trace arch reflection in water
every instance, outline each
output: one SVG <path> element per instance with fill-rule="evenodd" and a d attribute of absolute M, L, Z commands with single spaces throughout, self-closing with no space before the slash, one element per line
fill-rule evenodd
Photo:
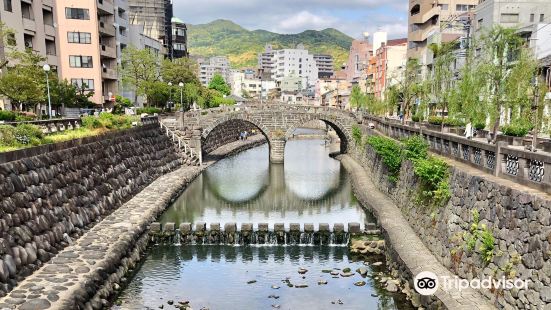
<path fill-rule="evenodd" d="M 337 223 L 360 222 L 363 226 L 365 222 L 374 222 L 373 217 L 365 212 L 352 194 L 351 185 L 348 175 L 339 162 L 329 157 L 329 151 L 323 140 L 304 140 L 287 142 L 285 164 L 270 164 L 267 145 L 257 147 L 221 161 L 210 167 L 196 179 L 161 217 L 160 222 L 174 222 L 178 225 L 183 222 L 215 222 L 258 223 L 263 222 L 271 224 L 278 223 Z"/>
<path fill-rule="evenodd" d="M 386 266 L 364 266 L 362 262 L 353 262 L 346 248 L 336 247 L 300 247 L 296 246 L 282 247 L 186 246 L 156 246 L 151 249 L 147 258 L 128 286 L 119 297 L 121 304 L 120 309 L 156 309 L 169 300 L 173 300 L 175 304 L 183 300 L 189 300 L 194 310 L 203 307 L 211 309 L 240 310 L 247 309 L 272 309 L 272 305 L 280 305 L 280 309 L 412 309 L 405 300 L 404 295 L 389 293 L 374 279 Z M 368 268 L 368 277 L 363 277 L 356 273 L 351 277 L 334 277 L 322 270 L 341 270 L 348 267 L 354 270 L 361 267 Z M 309 269 L 304 276 L 297 272 L 299 267 Z M 307 288 L 288 287 L 288 283 L 295 285 L 306 284 Z M 354 286 L 356 281 L 364 281 L 368 284 L 364 286 Z M 325 285 L 318 285 L 319 280 L 328 281 Z M 342 300 L 342 305 L 332 303 Z M 279 289 L 272 288 L 275 284 Z M 252 280 L 257 282 L 247 283 Z M 269 297 L 274 295 L 279 298 Z"/>

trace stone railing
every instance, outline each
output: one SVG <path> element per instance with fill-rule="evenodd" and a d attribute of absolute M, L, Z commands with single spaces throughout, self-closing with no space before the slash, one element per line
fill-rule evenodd
<path fill-rule="evenodd" d="M 156 121 L 160 126 L 161 129 L 166 136 L 169 137 L 178 149 L 179 150 L 183 151 L 184 154 L 197 161 L 198 165 L 201 166 L 202 164 L 202 153 L 197 154 L 190 145 L 179 136 L 176 132 L 172 130 L 166 125 L 161 121 L 159 121 L 158 117 L 155 117 Z M 143 123 L 143 118 L 142 121 Z"/>
<path fill-rule="evenodd" d="M 5 122 L 4 124 L 15 126 L 22 124 L 27 124 L 39 126 L 45 134 L 48 134 L 63 131 L 70 129 L 76 129 L 82 126 L 82 122 L 80 118 L 65 118 L 61 119 L 43 120 L 33 121 L 11 122 Z"/>
<path fill-rule="evenodd" d="M 371 116 L 364 116 L 364 124 L 373 123 L 377 131 L 389 137 L 400 139 L 415 135 L 421 135 L 428 143 L 432 152 L 466 163 L 482 171 L 537 189 L 549 192 L 551 188 L 551 153 L 541 151 L 533 152 L 526 150 L 521 146 L 514 146 L 502 141 L 495 144 L 488 143 L 484 141 L 468 139 L 458 134 L 438 132 L 419 125 L 403 125 L 399 121 Z"/>
<path fill-rule="evenodd" d="M 331 114 L 355 118 L 358 116 L 351 111 L 322 106 L 286 104 L 247 104 L 243 105 L 223 106 L 216 108 L 200 110 L 193 110 L 186 112 L 186 117 L 198 117 L 202 116 L 206 117 L 235 112 L 260 111 L 273 112 L 302 113 L 327 114 Z"/>

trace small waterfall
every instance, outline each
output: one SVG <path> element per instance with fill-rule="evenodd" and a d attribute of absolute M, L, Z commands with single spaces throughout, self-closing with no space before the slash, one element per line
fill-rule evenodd
<path fill-rule="evenodd" d="M 232 223 L 226 226 L 222 231 L 219 224 L 211 225 L 211 229 L 207 229 L 206 224 L 197 225 L 195 230 L 192 229 L 192 225 L 188 223 L 184 223 L 179 226 L 178 230 L 173 223 L 165 223 L 162 231 L 159 223 L 155 223 L 149 233 L 152 241 L 157 244 L 190 245 L 215 245 L 219 244 L 230 245 L 289 245 L 312 246 L 344 246 L 348 245 L 351 235 L 361 233 L 360 227 L 358 223 L 349 224 L 349 230 L 345 232 L 343 224 L 335 224 L 333 230 L 329 230 L 329 225 L 320 223 L 318 231 L 314 231 L 312 224 L 308 224 L 303 231 L 298 224 L 294 224 L 288 232 L 282 224 L 275 229 L 268 230 L 267 224 L 263 225 L 260 231 L 252 229 L 252 224 L 246 225 L 242 230 L 238 230 L 236 225 Z"/>

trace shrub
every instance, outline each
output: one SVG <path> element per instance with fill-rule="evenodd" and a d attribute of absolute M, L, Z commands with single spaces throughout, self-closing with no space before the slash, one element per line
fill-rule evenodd
<path fill-rule="evenodd" d="M 415 115 L 412 116 L 412 121 L 415 122 L 419 122 L 421 118 L 419 117 L 421 116 Z"/>
<path fill-rule="evenodd" d="M 502 126 L 501 130 L 502 130 L 503 134 L 510 136 L 518 137 L 522 137 L 526 136 L 533 128 L 533 125 L 527 122 L 517 121 L 515 121 L 510 124 Z"/>
<path fill-rule="evenodd" d="M 352 128 L 352 137 L 354 140 L 356 145 L 360 145 L 362 141 L 362 134 L 361 130 L 358 125 L 353 125 Z"/>
<path fill-rule="evenodd" d="M 152 107 L 143 107 L 145 108 L 141 108 L 137 109 L 136 113 L 139 115 L 144 113 L 147 114 L 153 114 L 157 113 L 157 114 L 161 112 L 161 110 L 160 108 Z"/>
<path fill-rule="evenodd" d="M 37 115 L 31 112 L 19 112 L 21 113 L 17 113 L 15 119 L 17 121 L 32 121 L 37 119 Z"/>
<path fill-rule="evenodd" d="M 465 126 L 465 122 L 461 120 L 457 119 L 449 118 L 443 118 L 439 116 L 431 116 L 428 118 L 428 122 L 433 125 L 442 125 L 442 123 L 447 126 Z"/>
<path fill-rule="evenodd" d="M 10 111 L 0 110 L 0 121 L 15 121 L 16 117 L 16 115 L 15 113 Z"/>
<path fill-rule="evenodd" d="M 0 145 L 7 146 L 12 146 L 16 143 L 15 136 L 15 127 L 14 127 L 10 125 L 0 125 Z"/>
<path fill-rule="evenodd" d="M 486 125 L 484 122 L 476 122 L 473 127 L 477 130 L 481 130 L 485 129 Z"/>
<path fill-rule="evenodd" d="M 421 197 L 424 200 L 429 200 L 435 204 L 440 205 L 446 203 L 451 196 L 448 181 L 449 173 L 448 168 L 448 164 L 442 160 L 432 156 L 425 158 L 421 158 L 414 161 L 414 173 L 422 180 Z"/>
<path fill-rule="evenodd" d="M 97 117 L 93 116 L 86 116 L 82 118 L 82 123 L 83 127 L 85 127 L 89 129 L 94 129 L 101 128 L 102 126 L 102 124 Z"/>
<path fill-rule="evenodd" d="M 403 151 L 403 155 L 405 159 L 414 160 L 425 158 L 427 157 L 429 144 L 420 136 L 416 135 L 403 140 L 402 141 L 404 147 Z"/>
<path fill-rule="evenodd" d="M 39 145 L 43 137 L 43 133 L 41 128 L 37 126 L 28 124 L 20 124 L 15 127 L 14 135 L 17 142 L 24 145 L 28 145 L 30 144 L 35 145 Z"/>
<path fill-rule="evenodd" d="M 400 170 L 402 158 L 401 153 L 401 148 L 400 144 L 393 140 L 385 137 L 375 136 L 371 136 L 367 139 L 366 143 L 372 147 L 377 154 L 383 158 L 383 162 L 388 169 L 390 174 L 389 179 L 392 182 L 397 182 L 398 176 Z"/>

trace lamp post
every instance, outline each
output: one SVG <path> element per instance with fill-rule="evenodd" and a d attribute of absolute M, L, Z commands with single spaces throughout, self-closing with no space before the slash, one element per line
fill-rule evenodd
<path fill-rule="evenodd" d="M 536 152 L 537 145 L 538 125 L 538 115 L 539 97 L 539 93 L 538 76 L 537 73 L 533 81 L 534 91 L 534 100 L 531 109 L 533 114 L 534 126 L 532 134 L 532 145 L 531 147 L 533 152 Z"/>
<path fill-rule="evenodd" d="M 174 85 L 170 82 L 168 82 L 169 90 L 169 102 L 166 107 L 170 109 L 170 107 L 172 103 L 172 85 Z"/>
<path fill-rule="evenodd" d="M 50 120 L 52 117 L 51 100 L 49 84 L 49 79 L 48 74 L 50 70 L 50 66 L 47 64 L 46 63 L 43 67 L 43 69 L 46 75 L 47 88 L 48 104 L 48 114 Z"/>
<path fill-rule="evenodd" d="M 182 111 L 186 112 L 185 111 L 185 110 L 183 106 L 183 90 L 184 84 L 185 83 L 181 82 L 178 84 L 180 88 L 180 103 Z"/>

